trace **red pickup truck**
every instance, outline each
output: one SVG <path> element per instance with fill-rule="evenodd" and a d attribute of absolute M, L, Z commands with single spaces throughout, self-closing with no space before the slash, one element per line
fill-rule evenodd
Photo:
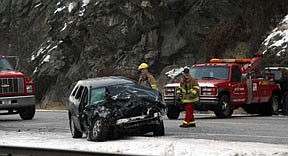
<path fill-rule="evenodd" d="M 190 74 L 197 79 L 200 87 L 199 94 L 200 98 L 200 102 L 195 105 L 197 110 L 212 110 L 217 117 L 224 118 L 230 117 L 233 113 L 233 110 L 242 107 L 249 113 L 259 113 L 263 115 L 270 115 L 277 114 L 279 109 L 279 104 L 281 92 L 278 85 L 264 78 L 255 78 L 252 71 L 254 69 L 260 64 L 263 54 L 259 52 L 254 55 L 253 59 L 211 59 L 209 63 L 197 64 L 193 65 L 190 70 Z M 178 119 L 180 111 L 184 110 L 183 104 L 176 98 L 176 91 L 180 83 L 173 83 L 165 85 L 164 99 L 168 108 L 167 115 L 169 119 Z"/>
<path fill-rule="evenodd" d="M 7 57 L 0 55 L 0 115 L 19 114 L 20 116 L 23 120 L 28 120 L 33 118 L 35 113 L 35 86 L 33 82 L 27 77 L 22 73 L 13 69 L 7 58 L 12 58 L 8 56 Z"/>

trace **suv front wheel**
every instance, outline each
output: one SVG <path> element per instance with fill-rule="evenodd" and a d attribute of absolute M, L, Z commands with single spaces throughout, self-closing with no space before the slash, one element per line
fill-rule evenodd
<path fill-rule="evenodd" d="M 107 122 L 105 122 L 104 118 L 98 118 L 94 119 L 89 127 L 87 139 L 89 141 L 105 141 L 107 137 L 108 131 L 108 127 Z"/>
<path fill-rule="evenodd" d="M 163 120 L 161 120 L 159 124 L 155 125 L 153 132 L 153 135 L 156 136 L 164 136 L 165 134 L 165 132 Z"/>
<path fill-rule="evenodd" d="M 179 115 L 180 115 L 180 111 L 179 107 L 178 107 L 174 105 L 168 105 L 167 108 L 167 117 L 170 119 L 178 119 Z"/>

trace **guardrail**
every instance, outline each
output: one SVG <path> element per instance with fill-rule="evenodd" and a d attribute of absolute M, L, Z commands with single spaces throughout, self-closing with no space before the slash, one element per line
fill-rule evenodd
<path fill-rule="evenodd" d="M 120 156 L 125 154 L 104 153 L 96 152 L 79 151 L 73 150 L 52 149 L 44 148 L 23 147 L 15 146 L 5 146 L 1 145 L 0 148 L 0 156 Z"/>

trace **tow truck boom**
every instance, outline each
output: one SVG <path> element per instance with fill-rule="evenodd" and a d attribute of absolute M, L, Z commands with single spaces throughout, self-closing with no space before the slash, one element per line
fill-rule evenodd
<path fill-rule="evenodd" d="M 262 60 L 263 54 L 262 52 L 257 52 L 253 57 L 250 62 L 251 63 L 244 64 L 241 69 L 243 74 L 247 74 L 248 73 L 254 69 L 258 66 L 259 66 Z"/>

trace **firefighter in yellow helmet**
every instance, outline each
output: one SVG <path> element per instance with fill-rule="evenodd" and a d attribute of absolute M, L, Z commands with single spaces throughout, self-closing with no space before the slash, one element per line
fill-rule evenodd
<path fill-rule="evenodd" d="M 189 127 L 196 127 L 196 125 L 194 117 L 194 106 L 195 102 L 199 101 L 199 97 L 198 92 L 199 88 L 200 88 L 196 79 L 191 76 L 189 72 L 189 68 L 187 67 L 185 67 L 183 72 L 182 75 L 179 88 L 177 90 L 177 95 L 181 100 L 182 104 L 183 102 L 185 106 L 186 115 L 185 113 L 185 118 L 183 122 L 183 123 L 179 126 L 184 128 Z"/>
<path fill-rule="evenodd" d="M 155 78 L 149 73 L 148 68 L 148 64 L 146 63 L 141 63 L 138 68 L 138 69 L 141 73 L 140 77 L 138 81 L 138 82 L 140 85 L 149 87 L 155 89 L 157 89 L 157 84 Z"/>

